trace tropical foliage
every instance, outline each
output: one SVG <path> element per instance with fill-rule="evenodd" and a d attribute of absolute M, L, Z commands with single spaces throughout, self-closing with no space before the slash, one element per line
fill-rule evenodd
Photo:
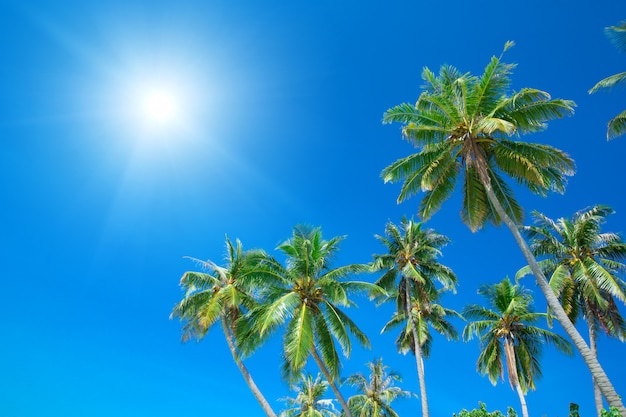
<path fill-rule="evenodd" d="M 479 408 L 469 411 L 464 409 L 458 414 L 453 414 L 453 417 L 517 417 L 516 412 L 510 407 L 508 408 L 506 416 L 500 411 L 498 410 L 491 412 L 487 411 L 486 404 L 482 402 L 479 402 Z"/>
<path fill-rule="evenodd" d="M 581 316 L 585 319 L 589 333 L 589 342 L 593 353 L 597 356 L 597 334 L 600 329 L 610 336 L 615 337 L 622 341 L 626 340 L 626 322 L 620 313 L 616 300 L 622 303 L 626 302 L 626 283 L 618 277 L 619 272 L 626 270 L 626 266 L 620 261 L 626 258 L 626 245 L 618 234 L 601 232 L 602 225 L 613 210 L 605 206 L 596 206 L 577 212 L 571 219 L 561 218 L 554 220 L 538 212 L 534 212 L 535 224 L 523 228 L 531 242 L 531 248 L 536 256 L 546 258 L 539 262 L 542 269 L 550 278 L 550 284 L 569 317 L 574 323 Z M 594 381 L 597 414 L 603 407 L 601 393 Z M 530 272 L 529 268 L 525 267 L 518 272 L 518 278 Z"/>
<path fill-rule="evenodd" d="M 249 352 L 274 331 L 282 327 L 284 331 L 283 341 L 284 375 L 287 379 L 301 371 L 311 356 L 331 386 L 346 415 L 350 416 L 347 404 L 337 385 L 340 371 L 339 347 L 347 358 L 351 353 L 351 336 L 364 346 L 369 347 L 370 343 L 368 338 L 341 308 L 355 305 L 349 296 L 360 291 L 381 294 L 381 289 L 372 283 L 345 280 L 351 275 L 369 271 L 370 266 L 362 264 L 352 264 L 331 269 L 332 261 L 338 250 L 343 237 L 336 237 L 324 241 L 320 229 L 301 225 L 295 227 L 291 238 L 277 247 L 287 258 L 285 267 L 276 262 L 269 262 L 265 265 L 271 272 L 272 280 L 265 283 L 264 302 L 250 311 L 245 321 L 240 321 L 241 345 L 245 352 Z"/>
<path fill-rule="evenodd" d="M 368 377 L 360 373 L 351 375 L 346 379 L 346 383 L 354 387 L 359 394 L 352 396 L 348 402 L 352 414 L 356 417 L 399 417 L 391 406 L 392 402 L 399 398 L 407 398 L 412 395 L 409 391 L 405 391 L 398 387 L 394 386 L 396 382 L 401 382 L 401 377 L 396 373 L 387 371 L 388 367 L 382 364 L 382 358 L 378 359 L 366 365 L 370 372 Z"/>
<path fill-rule="evenodd" d="M 618 25 L 605 28 L 605 31 L 607 35 L 613 42 L 620 52 L 626 52 L 626 22 L 623 22 Z M 626 110 L 625 110 L 615 116 L 608 122 L 607 133 L 607 139 L 612 139 L 626 133 Z M 601 80 L 589 90 L 590 94 L 599 91 L 600 89 L 611 88 L 617 85 L 624 84 L 626 81 L 626 72 L 622 72 L 607 77 Z"/>
<path fill-rule="evenodd" d="M 356 305 L 354 296 L 362 292 L 381 303 L 394 302 L 396 310 L 381 331 L 400 330 L 395 343 L 399 352 L 415 355 L 423 417 L 429 417 L 424 365 L 433 348 L 434 332 L 452 341 L 459 337 L 450 319 L 464 317 L 441 303 L 444 294 L 456 291 L 457 276 L 438 260 L 450 239 L 423 225 L 453 194 L 460 181 L 462 198 L 461 219 L 474 232 L 489 224 L 506 224 L 528 263 L 515 278 L 532 273 L 548 302 L 548 313 L 534 313 L 531 292 L 507 279 L 478 289 L 487 304 L 467 306 L 463 312 L 469 322 L 464 328 L 463 339 L 479 338 L 481 348 L 476 368 L 494 384 L 506 374 L 520 401 L 523 417 L 528 417 L 525 396 L 541 375 L 540 355 L 545 344 L 569 354 L 572 348 L 562 336 L 537 326 L 538 320 L 556 318 L 571 338 L 592 373 L 594 384 L 607 400 L 611 409 L 599 411 L 600 417 L 626 415 L 626 410 L 597 359 L 596 337 L 600 331 L 624 341 L 626 337 L 626 324 L 618 305 L 626 302 L 626 284 L 619 276 L 625 269 L 626 245 L 618 234 L 601 232 L 601 226 L 612 210 L 599 205 L 556 221 L 534 211 L 535 225 L 522 227 L 523 211 L 507 179 L 541 196 L 565 190 L 567 177 L 574 173 L 574 162 L 566 153 L 550 146 L 519 141 L 519 135 L 545 130 L 547 121 L 573 114 L 574 103 L 528 87 L 512 92 L 510 76 L 516 65 L 503 63 L 502 56 L 492 58 L 480 77 L 444 64 L 437 75 L 425 67 L 422 76 L 426 84 L 416 103 L 398 105 L 385 112 L 384 123 L 402 122 L 402 136 L 417 148 L 417 152 L 386 167 L 381 174 L 385 182 L 402 182 L 399 203 L 423 191 L 418 213 L 422 221 L 402 219 L 399 225 L 387 222 L 384 235 L 375 237 L 385 246 L 385 253 L 375 254 L 373 263 L 333 266 L 343 235 L 325 241 L 319 228 L 297 225 L 289 238 L 276 248 L 284 263 L 260 250 L 243 251 L 241 242 L 227 239 L 225 265 L 196 260 L 203 271 L 186 271 L 179 283 L 185 293 L 170 315 L 183 321 L 182 340 L 203 339 L 211 327 L 219 322 L 234 361 L 267 416 L 277 417 L 242 361 L 275 333 L 282 332 L 282 375 L 296 394 L 284 400 L 286 407 L 279 417 L 399 417 L 391 403 L 413 395 L 394 385 L 402 380 L 378 359 L 366 365 L 370 374 L 355 373 L 342 382 L 356 392 L 347 402 L 339 388 L 343 357 L 349 358 L 354 340 L 369 349 L 370 341 L 345 310 Z M 501 411 L 489 412 L 481 401 L 477 410 L 462 410 L 457 417 L 505 417 Z M 619 47 L 626 50 L 626 25 L 607 28 Z M 609 124 L 610 136 L 624 133 L 626 118 L 624 112 Z M 583 316 L 589 329 L 590 349 L 573 324 Z M 624 82 L 626 73 L 603 79 L 592 91 Z M 353 276 L 367 272 L 382 272 L 375 283 L 352 280 Z M 314 379 L 307 371 L 312 358 L 320 372 Z M 324 398 L 330 386 L 336 399 Z M 509 407 L 506 417 L 516 417 L 515 411 Z M 578 406 L 569 408 L 571 415 L 578 414 Z M 336 410 L 334 401 L 339 402 L 342 412 Z M 522 232 L 531 240 L 528 246 Z"/>
<path fill-rule="evenodd" d="M 180 285 L 184 291 L 184 297 L 173 309 L 170 318 L 179 318 L 184 322 L 182 340 L 186 341 L 194 337 L 202 339 L 216 321 L 221 321 L 222 326 L 231 354 L 253 394 L 268 417 L 276 417 L 276 415 L 250 375 L 235 345 L 236 323 L 241 316 L 256 305 L 254 295 L 255 289 L 265 277 L 261 264 L 268 256 L 262 251 L 256 250 L 244 252 L 240 240 L 234 244 L 226 237 L 227 267 L 221 267 L 211 261 L 199 262 L 207 272 L 188 271 L 183 274 Z"/>
<path fill-rule="evenodd" d="M 574 173 L 574 164 L 569 155 L 551 146 L 512 140 L 513 136 L 537 132 L 545 129 L 549 120 L 573 114 L 574 103 L 568 100 L 554 99 L 546 92 L 531 88 L 524 88 L 516 92 L 510 89 L 510 76 L 515 65 L 502 63 L 502 56 L 492 58 L 480 77 L 465 73 L 449 65 L 442 66 L 438 76 L 426 67 L 421 77 L 426 82 L 416 104 L 402 104 L 387 110 L 382 120 L 387 123 L 398 122 L 403 124 L 403 137 L 419 149 L 416 153 L 396 161 L 382 171 L 384 182 L 402 182 L 398 203 L 420 192 L 425 192 L 417 211 L 424 220 L 430 218 L 453 193 L 459 176 L 463 175 L 461 219 L 474 232 L 489 222 L 497 225 L 503 222 L 513 235 L 553 313 L 581 354 L 591 373 L 610 405 L 618 407 L 625 416 L 626 409 L 601 365 L 563 309 L 519 230 L 523 215 L 523 211 L 505 180 L 506 175 L 534 193 L 544 196 L 550 191 L 565 192 L 566 178 Z M 505 45 L 505 51 L 512 46 L 510 42 Z"/>
<path fill-rule="evenodd" d="M 396 311 L 391 320 L 383 327 L 383 332 L 401 326 L 402 330 L 396 342 L 399 350 L 404 353 L 411 351 L 415 354 L 419 382 L 423 417 L 429 416 L 423 359 L 429 357 L 432 339 L 430 331 L 431 328 L 450 339 L 458 339 L 458 334 L 448 319 L 459 314 L 437 303 L 440 297 L 441 292 L 445 290 L 454 291 L 457 279 L 452 270 L 438 261 L 442 247 L 449 243 L 449 239 L 431 229 L 424 228 L 422 223 L 403 218 L 400 227 L 391 222 L 387 224 L 384 236 L 376 236 L 387 249 L 387 253 L 374 255 L 374 269 L 386 271 L 376 283 L 390 294 L 385 300 L 395 301 Z M 442 289 L 436 288 L 438 283 Z"/>
<path fill-rule="evenodd" d="M 328 382 L 322 379 L 322 375 L 318 374 L 315 379 L 308 373 L 302 373 L 298 384 L 293 387 L 296 397 L 286 398 L 283 399 L 288 408 L 280 413 L 280 417 L 340 417 L 333 404 L 332 399 L 325 399 L 323 398 L 328 388 Z"/>
<path fill-rule="evenodd" d="M 539 359 L 544 344 L 550 343 L 562 352 L 571 353 L 571 345 L 561 336 L 534 325 L 540 318 L 546 318 L 547 314 L 533 312 L 531 305 L 533 300 L 530 292 L 518 285 L 512 285 L 507 277 L 498 284 L 481 286 L 478 293 L 486 299 L 488 307 L 475 304 L 468 305 L 462 313 L 470 321 L 464 329 L 463 336 L 465 340 L 470 340 L 475 336 L 479 337 L 481 351 L 476 365 L 480 373 L 487 376 L 494 385 L 507 372 L 510 385 L 519 394 L 523 417 L 529 416 L 525 399 L 526 391 L 535 389 L 535 382 L 541 375 Z"/>

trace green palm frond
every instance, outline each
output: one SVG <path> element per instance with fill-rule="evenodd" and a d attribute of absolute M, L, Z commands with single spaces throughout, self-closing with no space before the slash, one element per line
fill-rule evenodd
<path fill-rule="evenodd" d="M 266 305 L 262 305 L 258 308 L 251 311 L 250 317 L 255 324 L 257 330 L 261 336 L 273 330 L 284 323 L 289 319 L 293 317 L 295 308 L 299 305 L 300 301 L 297 293 L 289 292 L 282 295 L 282 296 L 270 304 Z"/>
<path fill-rule="evenodd" d="M 468 167 L 465 174 L 463 188 L 463 200 L 461 214 L 462 221 L 473 231 L 480 229 L 484 224 L 489 216 L 490 206 L 484 186 L 480 179 L 474 167 Z"/>
<path fill-rule="evenodd" d="M 626 134 L 626 109 L 614 117 L 608 122 L 607 135 L 607 139 L 613 139 L 619 136 Z"/>
<path fill-rule="evenodd" d="M 495 103 L 500 99 L 502 94 L 506 92 L 510 85 L 510 75 L 516 64 L 503 64 L 500 58 L 493 56 L 485 69 L 472 95 L 472 105 L 468 112 L 472 118 L 476 118 L 481 115 L 488 114 L 493 108 Z M 507 45 L 504 50 L 508 49 Z"/>
<path fill-rule="evenodd" d="M 295 313 L 293 320 L 289 321 L 285 334 L 284 341 L 284 346 L 285 356 L 293 370 L 297 371 L 303 368 L 310 354 L 314 342 L 313 331 L 313 319 L 311 311 L 307 305 L 300 305 Z"/>
<path fill-rule="evenodd" d="M 626 52 L 626 20 L 617 25 L 604 28 L 606 34 L 611 40 L 618 49 L 622 52 Z"/>
<path fill-rule="evenodd" d="M 561 193 L 565 192 L 566 176 L 573 175 L 575 171 L 573 160 L 565 153 L 552 147 L 544 145 L 502 140 L 494 152 L 494 161 L 500 169 L 519 182 L 538 194 L 545 195 L 546 191 L 554 190 Z"/>
<path fill-rule="evenodd" d="M 335 336 L 343 350 L 345 345 L 349 346 L 350 342 L 344 325 L 331 319 L 325 320 L 323 316 L 318 314 L 314 319 L 316 342 L 317 348 L 319 351 L 322 359 L 331 375 L 335 378 L 339 377 L 340 359 L 333 338 L 333 334 L 340 335 L 339 337 Z"/>
<path fill-rule="evenodd" d="M 522 223 L 524 214 L 523 209 L 519 204 L 515 198 L 512 190 L 505 181 L 496 171 L 489 169 L 488 172 L 492 189 L 501 205 L 509 217 L 518 224 Z M 489 208 L 487 211 L 488 219 L 492 224 L 497 225 L 501 224 L 502 220 L 497 213 L 490 201 L 487 201 Z"/>
<path fill-rule="evenodd" d="M 518 134 L 527 133 L 534 133 L 545 129 L 547 121 L 570 116 L 574 113 L 575 104 L 572 100 L 552 99 L 548 93 L 540 90 L 529 88 L 524 88 L 502 102 L 494 113 L 494 117 L 499 117 L 509 121 L 516 126 Z"/>
<path fill-rule="evenodd" d="M 626 82 L 626 71 L 621 73 L 615 74 L 607 77 L 601 80 L 592 87 L 588 92 L 591 94 L 596 92 L 601 89 L 612 88 L 622 83 Z"/>

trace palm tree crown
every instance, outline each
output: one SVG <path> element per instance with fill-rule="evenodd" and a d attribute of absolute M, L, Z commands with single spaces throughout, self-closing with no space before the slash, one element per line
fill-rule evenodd
<path fill-rule="evenodd" d="M 348 402 L 353 415 L 359 417 L 399 417 L 391 406 L 392 402 L 399 398 L 408 398 L 413 394 L 408 391 L 405 391 L 398 387 L 394 386 L 396 382 L 401 382 L 401 377 L 395 371 L 387 372 L 388 367 L 383 365 L 381 357 L 376 360 L 367 364 L 369 371 L 369 376 L 366 376 L 361 373 L 357 373 L 350 376 L 346 379 L 346 383 L 354 387 L 360 393 L 350 397 Z"/>
<path fill-rule="evenodd" d="M 242 349 L 248 351 L 278 328 L 285 325 L 283 340 L 284 375 L 288 378 L 298 374 L 312 356 L 338 398 L 346 415 L 350 416 L 347 405 L 336 385 L 340 368 L 338 344 L 346 358 L 351 353 L 351 335 L 364 346 L 369 348 L 370 343 L 367 337 L 341 308 L 355 305 L 350 296 L 357 291 L 368 291 L 374 294 L 381 293 L 381 289 L 372 283 L 345 280 L 349 275 L 370 271 L 370 266 L 362 264 L 352 264 L 331 269 L 332 261 L 344 237 L 336 237 L 324 241 L 320 229 L 306 226 L 296 226 L 290 239 L 277 247 L 287 256 L 286 268 L 276 262 L 267 262 L 266 267 L 272 271 L 273 280 L 267 282 L 263 295 L 265 301 L 247 315 L 247 320 L 241 321 Z"/>
<path fill-rule="evenodd" d="M 319 373 L 315 379 L 308 373 L 301 374 L 299 383 L 294 388 L 297 397 L 283 399 L 286 403 L 288 408 L 280 413 L 280 417 L 339 417 L 331 399 L 322 399 L 328 388 L 328 382 L 322 379 Z"/>
<path fill-rule="evenodd" d="M 531 248 L 536 256 L 544 257 L 539 265 L 550 278 L 550 284 L 571 321 L 575 322 L 579 316 L 583 316 L 587 324 L 591 351 L 597 357 L 597 333 L 600 328 L 607 334 L 622 340 L 626 340 L 626 323 L 618 308 L 616 301 L 626 302 L 626 283 L 618 277 L 617 272 L 626 270 L 626 266 L 619 261 L 626 258 L 626 245 L 616 233 L 601 233 L 601 227 L 607 216 L 614 211 L 607 206 L 596 206 L 579 212 L 570 219 L 561 218 L 555 221 L 540 213 L 534 211 L 535 225 L 522 228 L 531 240 Z M 594 379 L 594 393 L 597 412 L 599 417 L 603 408 L 602 395 L 596 381 Z M 518 277 L 529 273 L 529 266 L 518 271 Z"/>
<path fill-rule="evenodd" d="M 221 267 L 211 261 L 199 262 L 207 272 L 187 271 L 179 282 L 185 293 L 183 299 L 173 308 L 170 318 L 178 317 L 184 322 L 182 340 L 186 341 L 193 337 L 202 339 L 213 324 L 220 320 L 231 354 L 250 389 L 268 417 L 277 417 L 257 386 L 243 362 L 236 345 L 237 336 L 236 327 L 243 314 L 256 306 L 255 293 L 261 282 L 267 277 L 264 268 L 260 267 L 268 257 L 263 251 L 257 250 L 243 251 L 240 240 L 234 244 L 226 237 L 227 266 Z"/>
<path fill-rule="evenodd" d="M 204 337 L 212 325 L 222 317 L 226 319 L 232 331 L 237 320 L 243 313 L 257 305 L 253 294 L 261 279 L 259 265 L 260 261 L 268 256 L 263 251 L 257 250 L 243 251 L 241 243 L 238 239 L 235 244 L 226 237 L 227 255 L 227 267 L 222 267 L 211 261 L 198 261 L 207 272 L 187 271 L 183 275 L 179 284 L 185 292 L 184 298 L 175 306 L 171 314 L 171 318 L 179 318 L 185 322 L 183 326 L 183 342 L 195 337 L 200 339 Z"/>
<path fill-rule="evenodd" d="M 384 123 L 403 122 L 403 137 L 419 148 L 419 152 L 395 162 L 382 171 L 384 182 L 404 181 L 397 201 L 402 201 L 420 191 L 426 192 L 419 207 L 419 216 L 427 220 L 453 192 L 459 174 L 464 172 L 462 219 L 473 231 L 483 227 L 487 221 L 498 225 L 502 219 L 488 193 L 492 191 L 508 216 L 517 222 L 521 221 L 523 212 L 502 176 L 506 174 L 535 193 L 544 195 L 551 190 L 563 192 L 566 184 L 565 177 L 574 173 L 574 163 L 566 153 L 549 146 L 510 140 L 510 136 L 543 131 L 548 120 L 572 114 L 574 105 L 573 101 L 551 98 L 547 92 L 525 87 L 518 92 L 510 93 L 510 75 L 515 65 L 502 63 L 501 58 L 493 57 L 480 77 L 464 73 L 449 65 L 442 66 L 438 76 L 426 67 L 422 74 L 425 84 L 416 104 L 402 104 L 387 110 L 383 119 Z M 510 42 L 505 45 L 505 50 L 512 46 Z"/>
<path fill-rule="evenodd" d="M 524 417 L 528 416 L 523 395 L 529 389 L 535 389 L 535 382 L 541 375 L 539 360 L 543 345 L 548 342 L 564 353 L 571 353 L 571 345 L 561 336 L 535 326 L 538 320 L 547 316 L 545 313 L 532 312 L 532 297 L 529 291 L 517 285 L 512 285 L 507 277 L 498 284 L 482 286 L 478 291 L 487 301 L 488 307 L 475 304 L 468 305 L 463 311 L 463 315 L 470 321 L 464 329 L 463 336 L 465 340 L 470 340 L 475 336 L 479 336 L 481 351 L 477 364 L 479 372 L 487 375 L 494 385 L 499 378 L 504 378 L 504 372 L 506 367 L 510 386 L 518 391 Z"/>
<path fill-rule="evenodd" d="M 396 342 L 400 351 L 404 353 L 410 350 L 415 354 L 419 382 L 423 417 L 429 416 L 424 373 L 423 358 L 429 356 L 431 341 L 430 327 L 450 339 L 458 338 L 456 331 L 447 318 L 459 314 L 436 303 L 442 291 L 454 291 L 457 279 L 452 270 L 439 262 L 437 258 L 441 255 L 441 248 L 449 242 L 448 238 L 430 229 L 424 229 L 422 223 L 403 218 L 400 227 L 391 222 L 386 225 L 384 236 L 376 236 L 387 248 L 387 253 L 374 255 L 374 269 L 386 271 L 376 283 L 388 292 L 387 300 L 396 300 L 396 311 L 391 319 L 384 327 L 383 331 L 400 326 L 404 326 Z M 437 288 L 438 283 L 442 288 Z"/>
<path fill-rule="evenodd" d="M 550 278 L 550 284 L 573 322 L 581 315 L 596 327 L 602 328 L 607 334 L 615 336 L 622 340 L 626 340 L 626 329 L 623 317 L 619 313 L 615 300 L 626 303 L 626 283 L 618 277 L 618 272 L 626 270 L 626 265 L 619 261 L 626 259 L 626 245 L 617 233 L 601 233 L 601 227 L 608 215 L 614 213 L 611 208 L 604 206 L 596 206 L 575 213 L 572 219 L 560 218 L 555 221 L 538 212 L 532 212 L 535 219 L 535 225 L 522 228 L 531 240 L 531 248 L 536 256 L 545 257 L 539 264 Z M 529 267 L 523 267 L 516 276 L 521 277 L 529 272 Z"/>

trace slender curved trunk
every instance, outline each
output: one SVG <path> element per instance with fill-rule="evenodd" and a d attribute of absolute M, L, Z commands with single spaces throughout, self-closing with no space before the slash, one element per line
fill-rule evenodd
<path fill-rule="evenodd" d="M 592 319 L 588 317 L 587 321 L 589 332 L 590 349 L 596 358 L 598 357 L 597 348 L 597 338 L 594 324 Z M 598 417 L 601 417 L 601 411 L 603 408 L 603 403 L 602 394 L 594 378 L 593 380 L 594 398 L 595 404 Z"/>
<path fill-rule="evenodd" d="M 522 416 L 525 417 L 529 417 L 528 412 L 525 396 L 521 387 L 519 383 L 515 383 L 515 389 L 518 395 L 520 401 L 522 412 Z"/>
<path fill-rule="evenodd" d="M 235 346 L 232 333 L 225 316 L 222 316 L 222 327 L 231 353 L 242 375 L 248 386 L 268 417 L 278 417 L 275 413 L 255 383 L 243 362 Z"/>
<path fill-rule="evenodd" d="M 416 362 L 420 392 L 422 412 L 423 417 L 429 417 L 429 412 L 426 392 L 425 375 L 422 350 L 421 351 L 421 346 L 417 331 L 415 320 L 411 312 L 411 301 L 410 286 L 407 280 L 405 287 L 406 307 L 406 313 L 411 326 L 411 330 L 414 344 L 414 350 Z"/>
<path fill-rule="evenodd" d="M 338 401 L 339 401 L 345 415 L 345 417 L 353 417 L 350 411 L 347 403 L 345 399 L 339 390 L 336 384 L 334 379 L 328 370 L 326 366 L 315 348 L 312 348 L 312 354 L 314 359 L 324 376 L 329 383 Z"/>
<path fill-rule="evenodd" d="M 545 296 L 548 305 L 552 310 L 557 319 L 578 350 L 590 371 L 594 380 L 610 406 L 615 407 L 618 409 L 622 417 L 626 417 L 626 409 L 611 382 L 595 356 L 578 331 L 569 319 L 548 282 L 531 251 L 528 245 L 521 234 L 518 227 L 515 223 L 507 214 L 489 184 L 483 181 L 489 200 L 497 213 L 512 233 L 515 240 L 522 252 L 536 280 L 537 284 Z"/>
<path fill-rule="evenodd" d="M 519 398 L 523 417 L 529 417 L 525 396 L 522 388 L 519 382 L 519 376 L 517 370 L 517 364 L 515 350 L 513 343 L 509 338 L 505 338 L 503 342 L 506 360 L 506 365 L 510 383 L 512 387 L 516 392 Z"/>

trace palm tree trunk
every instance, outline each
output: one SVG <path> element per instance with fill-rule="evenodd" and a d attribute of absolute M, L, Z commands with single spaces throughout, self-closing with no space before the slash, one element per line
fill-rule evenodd
<path fill-rule="evenodd" d="M 506 360 L 506 365 L 510 383 L 518 395 L 520 402 L 523 417 L 528 417 L 528 411 L 524 392 L 519 382 L 519 375 L 517 371 L 517 366 L 516 355 L 514 345 L 511 339 L 505 338 L 503 342 Z"/>
<path fill-rule="evenodd" d="M 493 191 L 490 184 L 483 182 L 490 202 L 500 217 L 512 233 L 515 240 L 522 252 L 536 280 L 537 284 L 545 296 L 548 305 L 552 310 L 559 322 L 578 350 L 589 369 L 600 390 L 606 399 L 609 405 L 617 408 L 622 416 L 626 417 L 626 409 L 605 372 L 595 356 L 568 317 L 538 264 L 529 247 L 520 232 L 518 227 L 507 214 Z"/>
<path fill-rule="evenodd" d="M 589 316 L 588 319 L 588 324 L 589 334 L 590 348 L 596 358 L 598 357 L 597 348 L 597 342 L 596 333 L 593 321 Z M 594 394 L 594 399 L 596 407 L 598 417 L 601 417 L 601 410 L 603 409 L 603 405 L 602 394 L 594 378 L 593 382 Z"/>
<path fill-rule="evenodd" d="M 248 386 L 268 417 L 277 417 L 277 416 L 255 383 L 243 362 L 235 346 L 232 334 L 225 316 L 223 314 L 222 319 L 222 327 L 231 353 L 242 375 Z"/>
<path fill-rule="evenodd" d="M 521 387 L 519 383 L 515 383 L 515 389 L 518 395 L 520 401 L 522 412 L 522 416 L 525 417 L 529 417 L 528 412 L 525 396 Z"/>
<path fill-rule="evenodd" d="M 420 342 L 417 331 L 415 320 L 411 311 L 411 298 L 409 281 L 406 277 L 407 281 L 405 282 L 406 312 L 411 328 L 414 345 L 414 350 L 416 362 L 420 392 L 422 412 L 423 417 L 429 417 L 429 412 L 426 392 L 425 375 L 422 351 Z"/>
<path fill-rule="evenodd" d="M 338 401 L 339 401 L 345 415 L 345 417 L 353 417 L 350 411 L 347 403 L 345 399 L 339 390 L 332 375 L 331 375 L 323 361 L 314 346 L 312 350 L 312 354 L 315 361 L 318 366 L 326 379 L 329 383 Z"/>

